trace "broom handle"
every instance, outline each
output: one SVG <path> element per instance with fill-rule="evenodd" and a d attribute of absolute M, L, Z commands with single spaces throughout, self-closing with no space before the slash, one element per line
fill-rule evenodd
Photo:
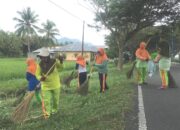
<path fill-rule="evenodd" d="M 92 74 L 93 68 L 93 66 L 91 66 L 90 69 L 90 74 Z"/>
<path fill-rule="evenodd" d="M 56 60 L 55 62 L 48 71 L 45 75 L 45 78 L 47 76 L 56 64 Z"/>
<path fill-rule="evenodd" d="M 47 76 L 56 64 L 56 62 L 55 62 L 48 71 L 45 75 L 45 78 Z M 39 83 L 36 87 L 38 88 L 40 86 L 41 82 L 39 82 Z"/>
<path fill-rule="evenodd" d="M 146 47 L 148 45 L 153 37 L 152 35 L 151 39 L 150 37 L 146 43 Z"/>
<path fill-rule="evenodd" d="M 93 68 L 94 68 L 92 64 L 90 67 L 90 74 L 92 74 Z M 96 57 L 93 62 L 94 64 L 96 60 Z"/>

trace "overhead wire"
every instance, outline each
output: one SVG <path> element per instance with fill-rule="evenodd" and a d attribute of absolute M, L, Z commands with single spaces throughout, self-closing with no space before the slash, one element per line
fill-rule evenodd
<path fill-rule="evenodd" d="M 98 26 L 94 25 L 87 23 L 87 22 L 76 15 L 72 13 L 58 4 L 52 1 L 53 0 L 48 0 L 50 3 L 54 5 L 58 8 L 62 10 L 71 16 L 82 22 L 82 23 L 87 25 L 88 27 L 92 28 L 93 27 L 94 28 Z M 81 4 L 80 5 L 79 1 L 77 1 L 80 6 L 86 9 L 92 13 L 95 13 L 89 9 Z"/>
<path fill-rule="evenodd" d="M 79 5 L 92 13 L 95 13 L 93 10 L 85 6 L 78 1 L 80 0 L 77 0 L 78 5 Z"/>
<path fill-rule="evenodd" d="M 85 21 L 83 20 L 79 17 L 75 15 L 66 9 L 56 3 L 51 0 L 48 0 L 49 2 L 57 7 L 70 15 L 75 18 L 81 21 L 81 22 Z"/>
<path fill-rule="evenodd" d="M 90 27 L 96 27 L 91 24 L 87 23 L 87 21 L 86 21 L 83 19 L 82 19 L 76 15 L 72 13 L 58 4 L 52 1 L 53 0 L 48 0 L 49 2 L 57 7 L 67 13 L 71 16 L 77 19 L 82 22 L 85 22 L 86 25 Z M 80 5 L 79 1 L 76 2 L 82 7 L 88 10 L 89 9 L 87 8 L 81 4 Z M 95 13 L 94 12 L 89 10 L 91 13 Z"/>

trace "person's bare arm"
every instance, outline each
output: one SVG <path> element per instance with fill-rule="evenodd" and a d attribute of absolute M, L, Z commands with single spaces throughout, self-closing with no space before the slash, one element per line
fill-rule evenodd
<path fill-rule="evenodd" d="M 161 55 L 159 53 L 154 60 L 155 63 L 159 62 L 160 58 L 161 60 Z"/>

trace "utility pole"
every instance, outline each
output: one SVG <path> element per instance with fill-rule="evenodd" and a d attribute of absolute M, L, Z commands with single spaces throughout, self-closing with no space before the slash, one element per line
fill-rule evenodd
<path fill-rule="evenodd" d="M 171 38 L 171 55 L 173 59 L 174 53 L 174 23 L 172 23 L 172 27 Z"/>
<path fill-rule="evenodd" d="M 85 22 L 86 21 L 83 21 L 83 25 L 82 38 L 82 52 L 81 53 L 83 57 L 84 47 L 84 32 L 85 26 L 84 28 Z"/>

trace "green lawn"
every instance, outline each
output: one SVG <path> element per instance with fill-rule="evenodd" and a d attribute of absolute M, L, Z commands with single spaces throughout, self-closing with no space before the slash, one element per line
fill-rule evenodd
<path fill-rule="evenodd" d="M 133 100 L 135 93 L 133 86 L 133 80 L 128 81 L 126 80 L 125 73 L 128 67 L 126 65 L 124 71 L 120 71 L 115 68 L 113 64 L 110 64 L 109 67 L 108 80 L 109 90 L 105 93 L 99 93 L 99 84 L 98 77 L 97 73 L 93 73 L 91 80 L 90 78 L 90 83 L 89 92 L 88 96 L 81 96 L 76 93 L 76 87 L 77 83 L 74 79 L 71 84 L 71 88 L 67 88 L 61 91 L 60 108 L 59 112 L 55 115 L 51 117 L 47 120 L 41 119 L 34 119 L 20 125 L 18 124 L 13 124 L 9 119 L 11 114 L 14 107 L 12 107 L 12 103 L 14 99 L 9 98 L 6 100 L 1 100 L 0 103 L 1 112 L 0 113 L 1 118 L 0 121 L 0 129 L 17 130 L 36 130 L 34 129 L 43 130 L 124 130 L 125 126 L 125 118 L 126 114 L 133 110 Z M 33 100 L 32 105 L 29 116 L 33 117 L 41 114 L 41 106 L 36 103 L 36 100 Z M 74 65 L 73 63 L 65 63 L 68 67 L 67 71 L 65 68 L 64 73 L 68 73 L 71 72 Z M 0 84 L 0 89 L 8 91 L 7 88 L 3 88 Z M 25 82 L 20 80 L 17 82 Z M 22 60 L 21 63 L 22 64 L 24 60 Z M 17 86 L 11 87 L 13 88 Z"/>

